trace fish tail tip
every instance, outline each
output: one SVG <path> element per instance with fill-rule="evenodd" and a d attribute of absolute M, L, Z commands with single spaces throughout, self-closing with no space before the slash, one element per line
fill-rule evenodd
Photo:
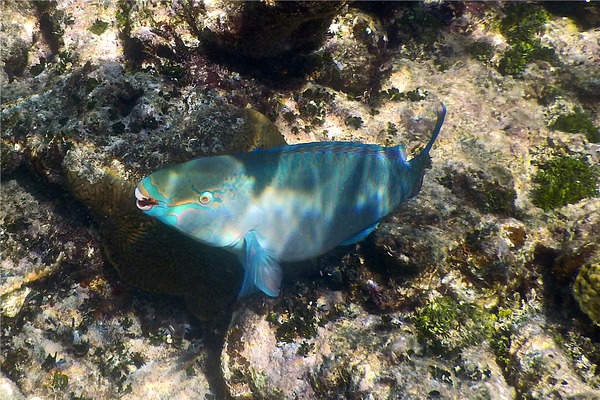
<path fill-rule="evenodd" d="M 428 154 L 438 136 L 444 122 L 446 114 L 446 110 L 447 110 L 445 105 L 442 101 L 438 99 L 439 102 L 437 112 L 437 119 L 436 124 L 433 130 L 432 135 L 430 140 L 424 149 L 422 154 Z"/>
<path fill-rule="evenodd" d="M 445 114 L 446 110 L 447 109 L 445 105 L 442 101 L 438 99 L 439 104 L 438 105 L 438 113 L 440 113 Z"/>

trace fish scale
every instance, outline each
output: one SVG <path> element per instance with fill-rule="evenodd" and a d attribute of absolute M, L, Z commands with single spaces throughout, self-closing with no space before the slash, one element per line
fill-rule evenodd
<path fill-rule="evenodd" d="M 429 152 L 442 126 L 446 110 L 444 105 L 440 104 L 437 121 L 430 141 L 420 153 L 410 160 L 406 159 L 403 146 L 384 147 L 376 145 L 345 142 L 323 142 L 292 145 L 237 154 L 201 158 L 160 170 L 143 179 L 136 188 L 137 206 L 147 214 L 205 244 L 226 249 L 237 255 L 245 270 L 240 297 L 258 289 L 271 296 L 278 295 L 281 282 L 280 262 L 305 260 L 322 254 L 337 246 L 355 243 L 363 239 L 376 228 L 380 220 L 409 198 L 414 197 L 420 190 L 425 170 L 430 164 Z"/>

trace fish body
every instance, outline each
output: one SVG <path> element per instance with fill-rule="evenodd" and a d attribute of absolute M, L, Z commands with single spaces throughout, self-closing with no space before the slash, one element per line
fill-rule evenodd
<path fill-rule="evenodd" d="M 323 142 L 292 145 L 237 154 L 200 158 L 155 172 L 142 180 L 135 190 L 137 206 L 147 214 L 208 245 L 225 248 L 237 255 L 246 270 L 240 296 L 251 293 L 257 288 L 271 296 L 278 296 L 281 280 L 280 262 L 305 260 L 323 254 L 341 244 L 355 243 L 365 238 L 377 225 L 381 219 L 391 212 L 401 203 L 417 194 L 420 190 L 425 169 L 430 163 L 429 151 L 441 128 L 445 115 L 445 107 L 441 103 L 436 124 L 430 143 L 415 157 L 407 161 L 403 146 L 384 147 L 375 145 L 346 142 Z"/>

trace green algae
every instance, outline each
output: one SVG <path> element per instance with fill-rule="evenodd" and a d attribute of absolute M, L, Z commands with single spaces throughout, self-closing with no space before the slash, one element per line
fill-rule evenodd
<path fill-rule="evenodd" d="M 52 378 L 51 387 L 59 391 L 64 390 L 68 385 L 69 379 L 67 375 L 59 372 L 55 372 L 52 376 Z"/>
<path fill-rule="evenodd" d="M 505 53 L 499 64 L 499 71 L 505 75 L 520 75 L 531 61 L 538 60 L 548 61 L 551 62 L 554 58 L 555 54 L 553 49 L 541 45 L 541 41 L 537 39 L 532 41 L 516 43 L 509 48 Z"/>
<path fill-rule="evenodd" d="M 40 57 L 38 63 L 33 65 L 30 68 L 30 72 L 33 77 L 40 75 L 46 68 L 46 62 L 45 58 L 41 57 Z"/>
<path fill-rule="evenodd" d="M 26 373 L 25 367 L 27 363 L 29 357 L 29 353 L 26 349 L 22 347 L 9 349 L 3 356 L 3 360 L 0 366 L 4 374 L 14 381 L 17 382 L 24 377 L 25 377 Z"/>
<path fill-rule="evenodd" d="M 460 305 L 455 301 L 448 297 L 443 297 L 419 309 L 415 314 L 415 324 L 422 335 L 429 336 L 448 335 L 454 329 L 458 328 L 460 312 Z"/>
<path fill-rule="evenodd" d="M 305 340 L 306 341 L 301 342 L 299 347 L 297 351 L 297 355 L 299 356 L 306 357 L 315 349 L 315 344 L 313 343 L 309 343 L 309 342 Z"/>
<path fill-rule="evenodd" d="M 322 88 L 308 88 L 300 94 L 296 94 L 293 99 L 298 103 L 299 116 L 304 120 L 308 122 L 302 129 L 308 132 L 312 131 L 315 127 L 323 125 L 328 111 L 329 106 L 328 106 L 335 97 L 335 95 Z M 289 112 L 283 117 L 290 123 L 298 116 L 291 112 Z"/>
<path fill-rule="evenodd" d="M 109 23 L 101 20 L 97 18 L 93 25 L 89 28 L 90 31 L 96 35 L 100 35 L 105 32 L 109 25 Z"/>
<path fill-rule="evenodd" d="M 316 337 L 319 319 L 318 320 L 316 307 L 309 303 L 308 305 L 300 306 L 285 313 L 285 318 L 280 320 L 275 313 L 268 314 L 266 319 L 271 323 L 276 325 L 276 335 L 278 342 L 294 342 L 296 338 L 304 338 L 308 339 Z"/>
<path fill-rule="evenodd" d="M 540 40 L 537 36 L 541 34 L 545 29 L 545 25 L 550 19 L 550 14 L 542 7 L 538 5 L 523 3 L 513 3 L 506 7 L 506 13 L 500 24 L 500 31 L 504 36 L 510 47 L 504 54 L 498 66 L 499 71 L 505 75 L 520 75 L 524 70 L 528 63 L 535 60 L 542 60 L 550 62 L 555 61 L 556 57 L 554 49 L 542 45 Z"/>
<path fill-rule="evenodd" d="M 500 31 L 506 37 L 509 42 L 530 41 L 532 37 L 543 32 L 545 25 L 550 20 L 550 14 L 542 7 L 538 5 L 523 3 L 515 3 L 507 5 L 506 13 L 500 24 Z"/>
<path fill-rule="evenodd" d="M 515 189 L 508 189 L 507 192 L 495 191 L 491 190 L 483 193 L 483 201 L 482 210 L 485 212 L 489 212 L 504 215 L 509 215 L 515 213 L 515 205 L 514 203 L 517 197 Z"/>
<path fill-rule="evenodd" d="M 450 9 L 442 4 L 428 4 L 421 2 L 410 2 L 405 4 L 402 15 L 396 22 L 397 26 L 400 28 L 401 32 L 409 33 L 410 40 L 425 47 L 427 49 L 433 49 L 436 42 L 442 34 L 442 30 L 452 16 Z"/>
<path fill-rule="evenodd" d="M 419 340 L 435 352 L 439 354 L 452 354 L 465 345 L 474 344 L 492 336 L 494 329 L 493 325 L 496 319 L 496 315 L 488 313 L 475 304 L 460 301 L 448 296 L 443 296 L 416 310 L 413 319 L 414 324 L 419 333 Z"/>
<path fill-rule="evenodd" d="M 314 348 L 313 344 L 309 341 L 317 336 L 319 327 L 324 327 L 327 323 L 335 320 L 348 311 L 341 306 L 336 305 L 325 311 L 318 303 L 316 294 L 313 285 L 307 286 L 301 283 L 296 284 L 298 295 L 287 297 L 282 297 L 281 302 L 270 312 L 265 316 L 265 320 L 269 322 L 274 328 L 277 341 L 286 343 L 299 342 L 300 346 L 298 350 L 298 355 L 305 356 Z"/>
<path fill-rule="evenodd" d="M 479 40 L 469 45 L 467 49 L 468 53 L 474 58 L 479 61 L 485 63 L 490 63 L 494 55 L 495 49 L 493 44 L 486 40 Z"/>
<path fill-rule="evenodd" d="M 515 316 L 512 310 L 508 309 L 500 309 L 496 315 L 496 328 L 490 339 L 490 345 L 495 354 L 498 365 L 505 371 L 510 364 L 510 351 L 512 340 L 510 324 Z"/>
<path fill-rule="evenodd" d="M 549 127 L 552 129 L 558 130 L 569 133 L 581 133 L 585 134 L 588 140 L 593 143 L 600 143 L 600 130 L 595 126 L 590 118 L 586 113 L 579 109 L 569 114 L 559 115 L 553 123 Z"/>
<path fill-rule="evenodd" d="M 431 365 L 429 368 L 429 370 L 431 378 L 439 382 L 442 382 L 452 386 L 455 383 L 452 379 L 452 373 L 448 370 L 444 368 L 440 368 L 439 366 Z"/>
<path fill-rule="evenodd" d="M 573 361 L 573 366 L 588 385 L 595 389 L 600 389 L 600 354 L 600 343 L 592 338 L 583 334 L 570 326 L 567 331 L 561 335 L 556 335 L 555 340 L 569 355 Z"/>
<path fill-rule="evenodd" d="M 542 90 L 538 98 L 538 102 L 542 105 L 547 106 L 551 104 L 564 95 L 563 90 L 553 85 L 546 85 Z"/>
<path fill-rule="evenodd" d="M 532 192 L 532 202 L 538 207 L 546 211 L 551 210 L 569 204 L 573 204 L 585 198 L 597 196 L 598 192 L 596 187 L 599 176 L 598 168 L 590 165 L 585 159 L 568 156 L 560 156 L 551 159 L 545 163 L 540 165 L 538 171 L 532 181 L 537 185 Z"/>
<path fill-rule="evenodd" d="M 402 101 L 407 100 L 412 102 L 416 102 L 424 100 L 427 96 L 428 92 L 418 87 L 413 90 L 405 92 L 400 91 L 397 87 L 393 87 L 380 92 L 380 97 L 387 100 L 392 101 Z"/>
<path fill-rule="evenodd" d="M 344 121 L 345 125 L 351 127 L 355 129 L 359 129 L 364 123 L 363 119 L 359 116 L 348 116 Z"/>

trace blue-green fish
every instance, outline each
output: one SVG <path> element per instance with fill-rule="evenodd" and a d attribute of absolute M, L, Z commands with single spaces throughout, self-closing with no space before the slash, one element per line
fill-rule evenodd
<path fill-rule="evenodd" d="M 136 188 L 137 207 L 149 215 L 205 244 L 226 249 L 237 255 L 245 271 L 240 297 L 259 289 L 270 296 L 278 296 L 282 278 L 281 262 L 305 260 L 323 254 L 337 246 L 355 243 L 363 239 L 376 228 L 380 220 L 395 209 L 401 203 L 420 192 L 425 169 L 430 163 L 429 152 L 442 126 L 446 112 L 445 106 L 440 104 L 436 125 L 429 143 L 417 156 L 407 161 L 404 146 L 383 147 L 376 145 L 345 142 L 323 142 L 292 145 L 237 154 L 201 158 L 160 170 L 144 178 Z"/>

